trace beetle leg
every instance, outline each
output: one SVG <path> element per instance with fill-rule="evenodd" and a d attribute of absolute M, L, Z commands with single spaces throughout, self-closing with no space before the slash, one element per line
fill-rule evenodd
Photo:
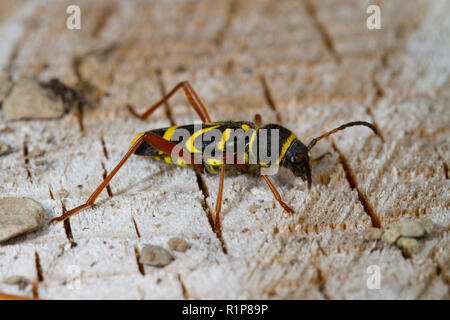
<path fill-rule="evenodd" d="M 64 213 L 60 216 L 52 219 L 50 223 L 60 222 L 65 220 L 71 216 L 77 213 L 85 208 L 93 206 L 96 199 L 103 190 L 106 187 L 117 172 L 135 151 L 139 147 L 146 137 L 146 134 L 145 134 L 139 138 L 128 151 L 122 159 L 105 179 L 90 196 L 86 203 Z"/>
<path fill-rule="evenodd" d="M 188 100 L 199 116 L 202 122 L 211 122 L 208 112 L 204 104 L 196 92 L 192 87 L 188 81 L 184 81 L 179 83 L 167 94 L 159 101 L 152 106 L 146 111 L 140 115 L 134 111 L 133 107 L 128 104 L 127 106 L 130 112 L 135 116 L 142 120 L 147 119 L 158 107 L 167 102 L 170 97 L 178 90 L 182 88 Z"/>
<path fill-rule="evenodd" d="M 37 300 L 33 298 L 19 296 L 11 295 L 3 293 L 0 293 L 0 300 Z"/>
<path fill-rule="evenodd" d="M 222 160 L 219 187 L 216 203 L 215 210 L 215 224 L 214 228 L 216 232 L 219 232 L 221 228 L 220 218 L 220 214 L 222 205 L 222 198 L 224 181 L 225 169 L 225 155 Z"/>
<path fill-rule="evenodd" d="M 258 113 L 256 113 L 254 117 L 254 121 L 257 126 L 260 127 L 262 124 L 262 118 L 260 114 Z"/>
<path fill-rule="evenodd" d="M 294 213 L 294 210 L 291 208 L 284 202 L 283 201 L 279 193 L 276 188 L 267 176 L 261 173 L 262 174 L 260 174 L 267 184 L 272 192 L 275 198 L 283 208 L 286 212 L 290 213 Z"/>
<path fill-rule="evenodd" d="M 320 156 L 316 158 L 311 158 L 311 161 L 314 162 L 318 162 L 320 161 L 328 155 L 332 155 L 331 154 L 330 152 L 326 152 Z"/>
<path fill-rule="evenodd" d="M 71 216 L 77 213 L 85 208 L 93 206 L 96 199 L 107 185 L 108 185 L 110 181 L 123 165 L 136 150 L 141 144 L 144 140 L 149 143 L 157 149 L 162 151 L 170 155 L 172 150 L 176 145 L 169 141 L 165 140 L 157 135 L 150 132 L 147 132 L 143 135 L 135 142 L 122 159 L 105 179 L 97 188 L 91 195 L 88 200 L 84 204 L 64 213 L 60 216 L 52 219 L 50 223 L 60 222 L 65 220 Z M 187 162 L 193 163 L 196 168 L 203 172 L 203 165 L 195 164 L 192 156 L 186 155 L 181 151 L 182 154 L 179 156 Z"/>
<path fill-rule="evenodd" d="M 170 141 L 166 140 L 159 136 L 150 132 L 144 133 L 145 139 L 144 137 L 145 141 L 152 145 L 156 149 L 161 151 L 168 155 L 172 155 L 172 150 L 178 146 Z M 204 169 L 203 165 L 195 162 L 194 155 L 187 152 L 181 148 L 176 156 L 183 159 L 186 163 L 193 164 L 195 168 L 203 174 Z"/>

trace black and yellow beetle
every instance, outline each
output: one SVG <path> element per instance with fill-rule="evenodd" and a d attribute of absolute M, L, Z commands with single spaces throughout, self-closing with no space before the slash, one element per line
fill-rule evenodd
<path fill-rule="evenodd" d="M 286 211 L 290 213 L 295 212 L 283 200 L 275 187 L 262 169 L 274 164 L 288 169 L 295 175 L 307 181 L 309 188 L 311 184 L 311 170 L 309 152 L 319 140 L 347 127 L 360 125 L 368 127 L 378 134 L 376 127 L 372 124 L 364 121 L 349 122 L 314 139 L 306 146 L 288 129 L 278 124 L 261 125 L 260 115 L 255 116 L 255 123 L 246 121 L 232 121 L 212 122 L 202 101 L 189 83 L 185 81 L 178 84 L 165 96 L 141 115 L 137 114 L 132 107 L 128 105 L 130 112 L 142 120 L 148 118 L 155 110 L 169 99 L 178 89 L 182 88 L 188 100 L 199 116 L 202 121 L 201 125 L 172 126 L 167 128 L 152 130 L 138 134 L 133 141 L 127 153 L 84 204 L 64 213 L 59 217 L 53 218 L 51 222 L 63 221 L 85 208 L 92 206 L 98 196 L 117 172 L 133 153 L 137 155 L 146 156 L 183 166 L 189 165 L 202 172 L 206 171 L 211 174 L 220 174 L 220 181 L 215 210 L 215 230 L 220 231 L 220 221 L 219 216 L 221 209 L 223 187 L 225 172 L 258 172 L 268 185 L 275 198 Z M 258 152 L 253 151 L 260 145 L 262 140 L 266 145 L 266 149 L 275 151 L 276 157 L 271 163 L 263 162 Z M 219 133 L 219 139 L 212 139 L 205 136 L 214 130 Z M 181 135 L 174 134 L 180 130 L 188 133 L 187 141 L 181 141 Z M 239 138 L 243 146 L 241 154 L 236 151 Z M 276 143 L 269 139 L 275 132 L 277 139 Z M 206 148 L 211 151 L 205 156 Z M 232 136 L 230 132 L 239 132 Z M 225 146 L 231 144 L 231 149 Z M 264 131 L 264 140 L 262 135 Z"/>

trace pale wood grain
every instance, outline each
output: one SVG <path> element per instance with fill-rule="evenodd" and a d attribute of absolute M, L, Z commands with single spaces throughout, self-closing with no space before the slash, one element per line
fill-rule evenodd
<path fill-rule="evenodd" d="M 82 108 L 82 132 L 76 108 L 59 120 L 0 122 L 0 130 L 7 126 L 12 130 L 0 133 L 0 140 L 12 146 L 13 152 L 0 158 L 0 196 L 27 196 L 40 202 L 47 211 L 47 220 L 61 214 L 63 201 L 68 209 L 82 203 L 102 180 L 102 163 L 109 172 L 125 152 L 136 133 L 171 124 L 163 108 L 144 123 L 130 116 L 124 105 L 129 102 L 142 111 L 161 96 L 161 81 L 168 90 L 179 81 L 189 80 L 208 106 L 212 118 L 252 120 L 255 113 L 260 113 L 266 123 L 280 120 L 304 142 L 348 120 L 373 120 L 382 132 L 384 143 L 365 128 L 352 128 L 320 143 L 312 154 L 332 153 L 313 167 L 313 189 L 307 190 L 305 183 L 285 173 L 273 179 L 296 214 L 288 215 L 277 205 L 262 179 L 250 175 L 225 179 L 222 240 L 213 232 L 202 204 L 204 198 L 193 171 L 133 156 L 111 183 L 112 199 L 103 191 L 97 206 L 69 219 L 76 247 L 72 248 L 62 224 L 57 224 L 0 245 L 0 280 L 16 274 L 37 280 L 36 253 L 42 270 L 43 281 L 36 283 L 39 298 L 202 299 L 234 298 L 273 299 L 387 299 L 448 298 L 450 280 L 448 168 L 450 164 L 449 51 L 449 5 L 447 1 L 381 1 L 383 30 L 367 30 L 365 1 L 208 1 L 176 0 L 172 1 L 75 1 L 82 9 L 82 30 L 65 29 L 65 8 L 74 1 L 47 1 L 42 4 L 23 3 L 11 10 L 20 13 L 20 19 L 1 24 L 0 31 L 22 29 L 11 38 L 0 38 L 3 65 L 16 81 L 25 76 L 46 80 L 56 76 L 69 85 L 85 80 L 95 86 L 97 97 L 92 97 L 90 105 Z M 434 234 L 421 241 L 420 252 L 407 260 L 397 247 L 363 240 L 362 231 L 374 221 L 359 199 L 363 198 L 383 227 L 402 218 L 427 216 L 438 226 Z M 168 239 L 181 236 L 192 245 L 186 253 L 175 253 L 176 260 L 163 269 L 145 267 L 145 276 L 139 272 L 134 250 L 148 243 L 168 248 Z M 179 124 L 198 120 L 181 93 L 169 102 L 172 115 Z M 368 265 L 381 267 L 381 290 L 369 290 L 366 285 Z M 210 208 L 214 208 L 219 177 L 203 176 L 211 196 L 205 200 Z M 29 160 L 29 180 L 23 157 L 24 142 L 29 150 L 45 150 L 42 156 Z M 32 296 L 31 286 L 24 291 L 0 282 L 0 292 Z M 264 93 L 263 76 L 275 104 L 274 111 Z M 353 189 L 348 182 L 349 168 L 357 186 Z M 66 199 L 56 193 L 62 188 L 70 192 Z"/>

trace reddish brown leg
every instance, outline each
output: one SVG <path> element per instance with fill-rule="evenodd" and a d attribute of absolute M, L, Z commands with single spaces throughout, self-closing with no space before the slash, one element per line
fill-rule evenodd
<path fill-rule="evenodd" d="M 312 158 L 311 161 L 313 162 L 317 162 L 321 160 L 327 156 L 327 155 L 331 155 L 331 153 L 330 152 L 326 152 L 320 156 L 316 158 Z"/>
<path fill-rule="evenodd" d="M 254 120 L 255 123 L 259 128 L 262 124 L 262 119 L 261 115 L 257 113 L 256 115 L 255 113 Z"/>
<path fill-rule="evenodd" d="M 222 199 L 223 189 L 225 170 L 225 157 L 223 157 L 223 160 L 221 166 L 221 170 L 219 186 L 218 194 L 216 202 L 215 211 L 215 232 L 219 232 L 221 228 L 220 217 L 221 208 L 222 204 Z"/>
<path fill-rule="evenodd" d="M 221 170 L 220 177 L 218 194 L 217 196 L 215 210 L 215 222 L 214 229 L 217 233 L 221 231 L 220 212 L 221 212 L 222 200 L 225 171 L 225 165 L 227 164 L 236 166 L 240 168 L 243 172 L 247 172 L 247 168 L 246 165 L 242 164 L 237 164 L 237 162 L 236 157 L 224 155 L 221 166 Z"/>
<path fill-rule="evenodd" d="M 286 212 L 290 213 L 294 213 L 294 210 L 287 205 L 282 199 L 276 188 L 267 176 L 263 174 L 261 174 L 262 177 L 265 181 L 269 187 L 273 194 L 275 198 L 283 208 Z"/>
<path fill-rule="evenodd" d="M 32 298 L 17 296 L 1 293 L 0 294 L 0 300 L 37 300 L 33 298 Z"/>
<path fill-rule="evenodd" d="M 177 145 L 170 141 L 166 140 L 159 136 L 150 132 L 144 134 L 146 142 L 150 144 L 155 148 L 163 152 L 168 155 L 172 155 L 173 147 L 174 149 Z M 191 164 L 203 174 L 204 169 L 202 164 L 195 163 L 194 155 L 187 153 L 185 154 L 183 149 L 180 149 L 177 155 L 180 158 Z"/>
<path fill-rule="evenodd" d="M 95 201 L 102 191 L 108 185 L 110 181 L 123 165 L 136 150 L 141 144 L 144 140 L 150 144 L 157 149 L 162 151 L 170 156 L 172 149 L 177 145 L 160 137 L 150 132 L 147 132 L 138 139 L 128 151 L 122 159 L 105 179 L 97 188 L 92 194 L 86 202 L 86 203 L 66 212 L 60 216 L 52 219 L 50 223 L 60 222 L 65 220 L 71 216 L 88 207 L 93 206 Z M 179 156 L 188 162 L 194 163 L 192 158 L 188 155 L 186 155 L 181 151 Z M 203 171 L 203 165 L 193 164 L 201 171 Z"/>
<path fill-rule="evenodd" d="M 127 105 L 128 108 L 133 115 L 143 120 L 147 119 L 158 107 L 162 105 L 178 90 L 182 88 L 188 100 L 199 116 L 202 122 L 211 122 L 208 112 L 204 104 L 196 92 L 192 87 L 188 81 L 184 81 L 179 83 L 166 95 L 159 101 L 149 108 L 147 111 L 140 115 L 136 113 L 131 105 Z"/>
<path fill-rule="evenodd" d="M 146 133 L 140 137 L 128 151 L 119 163 L 105 179 L 97 188 L 92 194 L 86 202 L 86 203 L 64 213 L 60 216 L 52 219 L 50 223 L 60 222 L 65 220 L 71 216 L 77 213 L 85 208 L 92 206 L 99 195 L 118 171 L 129 158 L 135 151 L 139 147 L 146 137 Z"/>

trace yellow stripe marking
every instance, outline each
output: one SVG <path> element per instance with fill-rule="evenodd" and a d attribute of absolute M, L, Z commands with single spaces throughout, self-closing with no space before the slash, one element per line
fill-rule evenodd
<path fill-rule="evenodd" d="M 212 129 L 218 128 L 220 126 L 217 126 L 219 125 L 211 127 L 202 129 L 197 131 L 192 134 L 190 138 L 186 141 L 185 145 L 187 149 L 190 153 L 201 153 L 201 151 L 195 148 L 194 143 L 195 139 L 202 134 Z"/>
<path fill-rule="evenodd" d="M 165 132 L 163 136 L 163 140 L 164 139 L 168 141 L 170 141 L 172 136 L 174 132 L 179 126 L 171 126 L 173 127 L 169 127 Z"/>
<path fill-rule="evenodd" d="M 246 131 L 251 127 L 245 124 L 244 124 L 241 126 L 244 131 Z"/>
<path fill-rule="evenodd" d="M 171 137 L 172 137 L 175 131 L 179 126 L 174 126 L 167 128 L 167 129 L 164 133 L 162 138 L 165 140 L 170 141 L 171 141 Z M 164 155 L 165 153 L 165 152 L 158 150 L 158 155 Z"/>
<path fill-rule="evenodd" d="M 231 129 L 226 129 L 223 133 L 221 141 L 218 142 L 217 147 L 219 150 L 224 151 L 224 147 L 226 142 L 230 137 Z"/>
<path fill-rule="evenodd" d="M 186 167 L 186 163 L 185 160 L 184 160 L 181 158 L 177 158 L 177 165 L 178 165 L 182 167 Z"/>
<path fill-rule="evenodd" d="M 279 164 L 284 156 L 286 152 L 296 137 L 295 135 L 291 133 L 291 134 L 285 142 L 282 147 L 281 153 L 276 163 L 277 164 Z"/>
<path fill-rule="evenodd" d="M 253 132 L 249 142 L 249 149 L 252 155 L 256 158 L 255 154 L 254 154 L 252 146 L 253 146 L 253 142 L 256 137 L 256 136 L 258 129 L 255 129 L 254 132 Z"/>
<path fill-rule="evenodd" d="M 276 162 L 276 165 L 279 165 L 285 154 L 292 143 L 296 137 L 294 134 L 291 134 L 286 140 L 283 145 L 282 148 L 280 155 Z M 261 162 L 259 162 L 259 165 L 263 167 L 269 167 L 269 165 L 265 163 Z"/>
<path fill-rule="evenodd" d="M 165 162 L 169 164 L 173 164 L 172 160 L 170 156 L 165 156 L 164 159 Z"/>
<path fill-rule="evenodd" d="M 211 166 L 210 164 L 209 169 L 210 169 L 212 173 L 217 174 L 217 172 L 212 164 Z"/>
<path fill-rule="evenodd" d="M 222 164 L 221 160 L 213 158 L 210 158 L 206 159 L 207 163 L 210 165 L 220 165 Z"/>
<path fill-rule="evenodd" d="M 129 148 L 131 149 L 136 142 L 140 138 L 146 133 L 144 131 L 143 133 L 139 133 L 133 140 L 131 143 Z"/>
<path fill-rule="evenodd" d="M 173 127 L 169 127 L 165 132 L 162 138 L 168 141 L 170 141 L 171 138 L 174 132 L 179 126 L 171 126 Z M 136 142 L 140 138 L 146 133 L 144 131 L 143 133 L 139 133 L 133 140 L 131 143 L 129 148 L 131 148 Z M 164 154 L 163 152 L 159 151 L 159 154 Z"/>

